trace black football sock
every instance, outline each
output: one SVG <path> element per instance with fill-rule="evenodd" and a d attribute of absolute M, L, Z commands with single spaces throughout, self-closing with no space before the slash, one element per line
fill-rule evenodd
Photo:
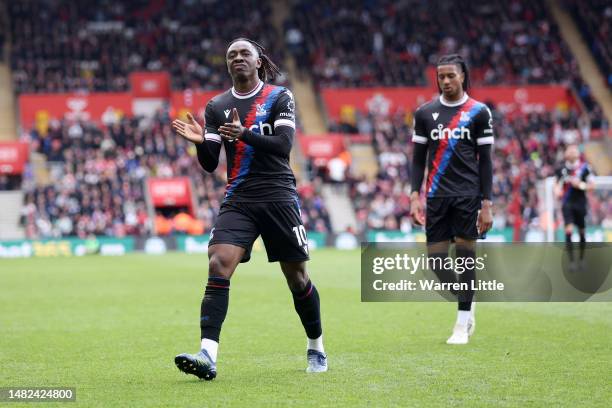
<path fill-rule="evenodd" d="M 566 233 L 565 235 L 566 247 L 566 251 L 567 251 L 570 262 L 573 262 L 573 251 L 571 235 L 573 235 L 570 233 Z"/>
<path fill-rule="evenodd" d="M 228 308 L 230 280 L 218 277 L 209 277 L 204 296 L 201 305 L 200 323 L 201 333 L 201 338 L 206 338 L 218 342 L 222 325 L 227 313 Z"/>
<path fill-rule="evenodd" d="M 428 255 L 428 268 L 434 272 L 440 283 L 456 283 L 457 279 L 453 270 L 447 267 L 446 262 L 445 262 L 448 257 L 448 253 L 438 253 L 434 254 Z M 456 290 L 450 289 L 451 290 L 438 291 L 438 293 L 448 300 L 453 300 L 457 294 Z"/>
<path fill-rule="evenodd" d="M 322 332 L 320 309 L 320 301 L 318 291 L 309 279 L 304 289 L 298 292 L 292 292 L 295 309 L 299 316 L 308 338 L 312 339 L 316 339 L 321 336 Z"/>
<path fill-rule="evenodd" d="M 459 291 L 458 294 L 458 310 L 465 311 L 470 311 L 472 302 L 473 301 L 474 291 L 472 288 L 473 283 L 475 280 L 475 253 L 472 249 L 458 248 L 456 250 L 456 258 L 463 258 L 464 260 L 462 266 L 464 270 L 462 274 L 458 274 L 458 282 L 467 284 L 468 289 Z M 467 263 L 466 259 L 472 259 Z"/>
<path fill-rule="evenodd" d="M 586 241 L 585 232 L 580 232 L 580 260 L 583 260 L 584 258 L 584 254 L 586 246 Z"/>

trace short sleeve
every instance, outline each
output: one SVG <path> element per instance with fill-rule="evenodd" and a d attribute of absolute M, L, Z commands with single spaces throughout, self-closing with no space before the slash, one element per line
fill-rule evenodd
<path fill-rule="evenodd" d="M 476 141 L 478 146 L 485 145 L 489 145 L 494 143 L 493 120 L 492 114 L 490 109 L 485 105 L 480 111 L 476 117 L 475 126 L 476 124 Z"/>
<path fill-rule="evenodd" d="M 293 95 L 291 91 L 287 89 L 284 89 L 279 96 L 275 104 L 275 113 L 273 119 L 273 128 L 275 129 L 279 126 L 286 126 L 291 128 L 295 130 L 296 127 L 295 122 L 295 103 Z"/>
<path fill-rule="evenodd" d="M 427 144 L 428 140 L 426 136 L 425 124 L 422 118 L 422 114 L 421 109 L 417 109 L 415 113 L 413 118 L 414 126 L 412 140 L 415 143 L 423 144 Z"/>
<path fill-rule="evenodd" d="M 221 143 L 222 141 L 221 137 L 218 132 L 219 125 L 216 119 L 214 112 L 214 104 L 213 100 L 210 100 L 207 105 L 205 111 L 205 140 Z"/>

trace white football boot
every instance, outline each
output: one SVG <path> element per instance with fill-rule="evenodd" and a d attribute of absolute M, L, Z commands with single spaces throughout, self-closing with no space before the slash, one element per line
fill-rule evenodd
<path fill-rule="evenodd" d="M 468 327 L 469 326 L 457 324 L 454 327 L 452 335 L 447 339 L 446 343 L 450 345 L 458 345 L 467 344 L 469 340 Z"/>

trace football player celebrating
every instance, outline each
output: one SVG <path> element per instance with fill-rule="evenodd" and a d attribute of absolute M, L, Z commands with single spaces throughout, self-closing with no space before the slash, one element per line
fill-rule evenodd
<path fill-rule="evenodd" d="M 268 58 L 260 44 L 245 38 L 238 38 L 230 43 L 225 56 L 233 87 L 211 99 L 205 108 L 205 131 L 189 113 L 187 123 L 175 119 L 172 126 L 179 135 L 196 144 L 199 162 L 206 171 L 213 172 L 218 164 L 222 143 L 227 155 L 227 184 L 225 196 L 209 242 L 209 278 L 201 305 L 200 321 L 201 335 L 201 351 L 195 354 L 181 354 L 175 357 L 175 363 L 181 371 L 209 380 L 216 377 L 217 353 L 220 333 L 228 308 L 230 280 L 239 263 L 249 261 L 253 242 L 261 235 L 265 246 L 269 262 L 279 262 L 293 297 L 294 306 L 306 332 L 308 372 L 327 372 L 327 358 L 323 346 L 319 295 L 306 270 L 306 263 L 309 259 L 307 235 L 302 222 L 295 178 L 289 164 L 289 159 L 295 132 L 295 106 L 292 93 L 286 88 L 265 83 L 279 73 L 278 67 Z"/>

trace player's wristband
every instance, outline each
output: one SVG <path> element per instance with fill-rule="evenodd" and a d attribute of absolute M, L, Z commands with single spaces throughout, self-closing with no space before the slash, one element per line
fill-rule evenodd
<path fill-rule="evenodd" d="M 579 184 L 579 189 L 582 190 L 586 190 L 586 182 L 582 181 Z"/>

